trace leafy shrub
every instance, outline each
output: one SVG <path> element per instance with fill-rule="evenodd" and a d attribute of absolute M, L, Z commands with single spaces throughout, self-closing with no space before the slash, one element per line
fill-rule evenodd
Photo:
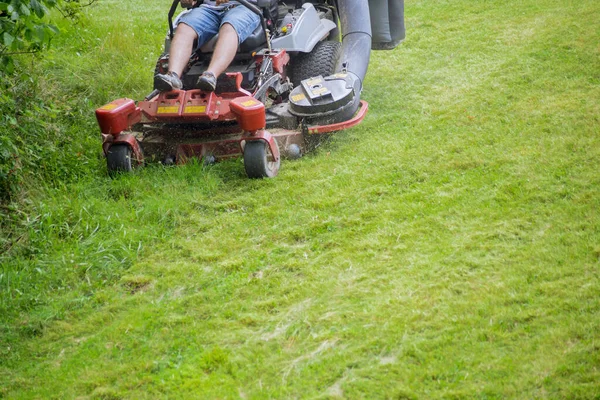
<path fill-rule="evenodd" d="M 48 12 L 49 8 L 57 7 L 59 4 L 58 0 L 2 0 L 0 3 L 0 59 L 3 69 L 9 72 L 14 71 L 14 65 L 12 55 L 22 52 L 32 52 L 37 51 L 48 45 L 53 35 L 57 33 L 57 27 L 42 20 Z"/>

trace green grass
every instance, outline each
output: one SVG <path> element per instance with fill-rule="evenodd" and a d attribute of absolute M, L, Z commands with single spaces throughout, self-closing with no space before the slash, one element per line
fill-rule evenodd
<path fill-rule="evenodd" d="M 493 398 L 595 399 L 600 397 L 600 137 L 600 23 L 598 2 L 524 1 L 520 2 L 414 1 L 407 4 L 408 39 L 394 51 L 373 53 L 363 95 L 370 104 L 368 118 L 357 128 L 337 134 L 315 153 L 298 161 L 283 163 L 279 178 L 256 182 L 245 179 L 239 160 L 206 167 L 196 164 L 175 168 L 151 168 L 110 181 L 104 173 L 44 191 L 27 207 L 19 240 L 0 259 L 0 397 L 13 398 Z M 81 27 L 69 28 L 44 65 L 47 85 L 88 98 L 94 106 L 116 96 L 142 97 L 149 90 L 153 60 L 159 54 L 168 2 L 151 4 L 100 2 Z M 93 114 L 80 123 L 91 125 Z"/>

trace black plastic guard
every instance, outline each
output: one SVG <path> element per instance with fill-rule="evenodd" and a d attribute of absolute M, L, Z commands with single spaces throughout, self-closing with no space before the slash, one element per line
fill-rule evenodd
<path fill-rule="evenodd" d="M 350 119 L 357 110 L 359 103 L 360 81 L 353 73 L 342 72 L 326 77 L 320 76 L 303 80 L 301 84 L 292 91 L 289 97 L 289 112 L 298 117 L 305 118 L 308 122 L 313 123 L 328 124 L 340 122 Z"/>

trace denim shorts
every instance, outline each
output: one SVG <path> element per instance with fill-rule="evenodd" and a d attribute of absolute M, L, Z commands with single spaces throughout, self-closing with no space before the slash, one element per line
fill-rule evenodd
<path fill-rule="evenodd" d="M 260 23 L 260 17 L 244 6 L 235 4 L 227 4 L 225 8 L 220 10 L 207 7 L 203 5 L 193 9 L 181 17 L 178 23 L 184 23 L 194 29 L 198 36 L 197 48 L 199 48 L 205 43 L 217 34 L 220 28 L 224 24 L 230 24 L 237 33 L 240 44 L 250 36 Z"/>

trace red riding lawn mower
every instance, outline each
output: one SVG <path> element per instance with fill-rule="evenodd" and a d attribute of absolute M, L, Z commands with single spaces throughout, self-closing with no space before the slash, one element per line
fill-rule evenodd
<path fill-rule="evenodd" d="M 205 44 L 193 54 L 182 77 L 183 89 L 160 93 L 156 89 L 138 104 L 127 98 L 117 99 L 95 111 L 103 138 L 103 147 L 109 174 L 128 172 L 148 161 L 157 161 L 166 164 L 183 163 L 192 158 L 201 158 L 206 164 L 226 158 L 243 156 L 245 171 L 250 178 L 274 177 L 278 173 L 281 157 L 297 158 L 309 150 L 319 136 L 351 127 L 360 123 L 366 115 L 368 104 L 360 99 L 363 80 L 367 70 L 371 49 L 394 49 L 404 38 L 404 0 L 318 0 L 307 2 L 299 0 L 290 5 L 278 0 L 258 0 L 257 5 L 241 0 L 235 0 L 261 17 L 261 24 L 241 46 L 227 72 L 218 77 L 216 91 L 206 92 L 196 88 L 197 80 L 208 65 L 216 38 Z M 174 0 L 168 15 L 169 27 L 164 53 L 157 62 L 156 72 L 167 73 L 170 42 L 178 19 L 172 20 L 180 0 Z"/>

